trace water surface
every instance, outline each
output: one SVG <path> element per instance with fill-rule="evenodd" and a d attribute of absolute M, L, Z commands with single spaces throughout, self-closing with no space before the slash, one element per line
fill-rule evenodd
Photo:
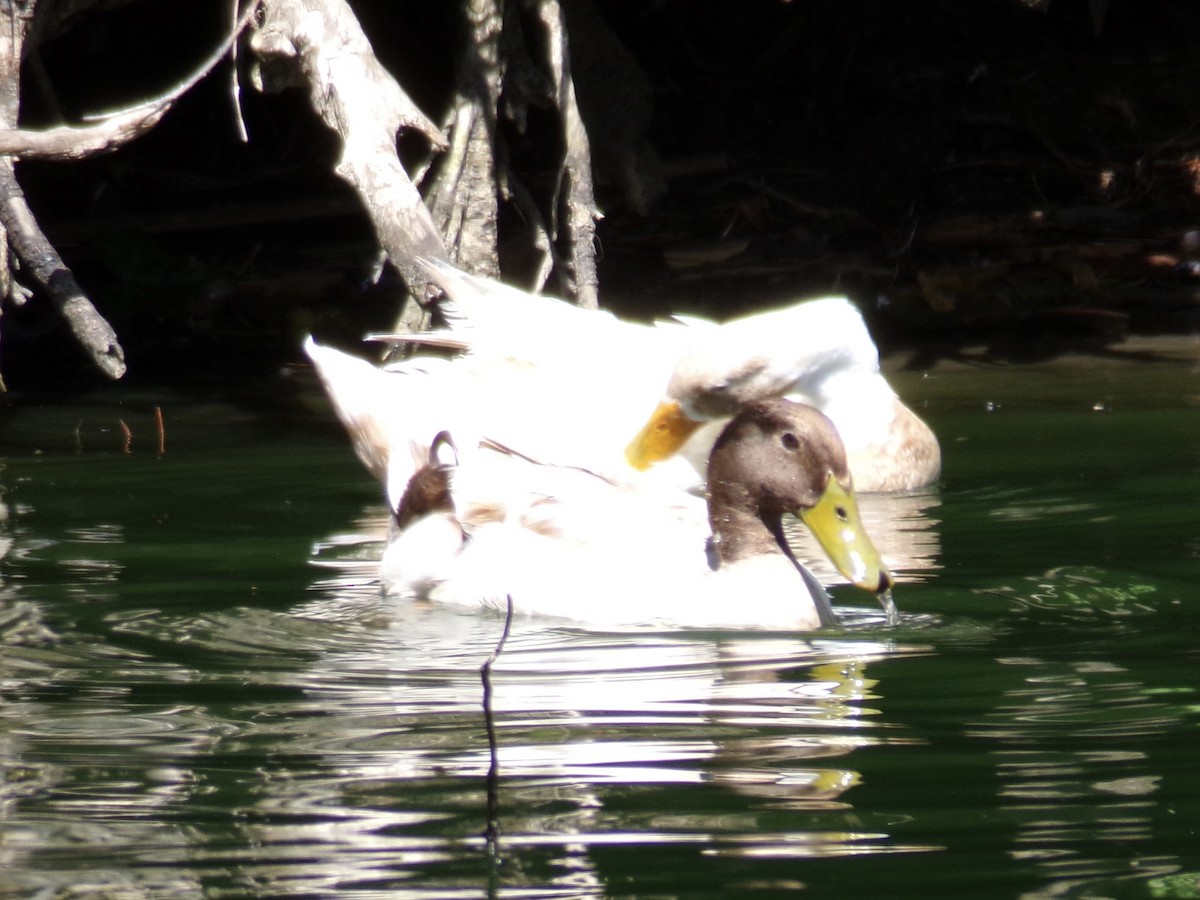
<path fill-rule="evenodd" d="M 900 575 L 901 627 L 883 627 L 865 594 L 835 589 L 848 626 L 813 638 L 783 633 L 596 631 L 546 620 L 518 619 L 492 674 L 500 765 L 498 846 L 485 843 L 487 750 L 479 670 L 502 631 L 499 616 L 381 600 L 373 574 L 385 520 L 374 488 L 323 409 L 281 411 L 126 390 L 73 402 L 10 403 L 0 441 L 0 895 L 18 897 L 479 897 L 483 896 L 1200 897 L 1199 671 L 1200 433 L 1196 368 L 1180 362 L 1009 366 L 954 365 L 896 376 L 905 396 L 927 415 L 944 442 L 945 478 L 936 490 L 864 505 Z M 163 412 L 162 449 L 154 409 Z"/>

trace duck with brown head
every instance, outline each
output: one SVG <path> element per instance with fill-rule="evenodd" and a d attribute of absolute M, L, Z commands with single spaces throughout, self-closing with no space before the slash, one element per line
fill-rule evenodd
<path fill-rule="evenodd" d="M 715 443 L 708 466 L 708 497 L 703 502 L 687 493 L 620 484 L 578 468 L 545 465 L 494 445 L 464 455 L 449 472 L 450 491 L 464 538 L 443 578 L 418 584 L 398 574 L 412 570 L 397 556 L 385 560 L 384 579 L 389 592 L 465 605 L 504 608 L 510 596 L 515 610 L 597 624 L 651 624 L 689 627 L 811 630 L 831 623 L 827 595 L 791 553 L 783 534 L 783 514 L 796 514 L 813 533 L 843 577 L 860 587 L 885 597 L 893 581 L 860 522 L 844 449 L 833 425 L 822 413 L 786 399 L 750 403 L 731 420 Z"/>

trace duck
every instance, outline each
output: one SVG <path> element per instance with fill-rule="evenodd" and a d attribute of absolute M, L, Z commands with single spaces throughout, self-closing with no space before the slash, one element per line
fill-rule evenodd
<path fill-rule="evenodd" d="M 619 437 L 621 457 L 632 469 L 643 472 L 679 457 L 687 462 L 694 485 L 700 484 L 709 452 L 723 425 L 743 404 L 782 395 L 821 410 L 834 421 L 843 441 L 860 492 L 910 491 L 936 483 L 941 473 L 941 449 L 934 431 L 896 394 L 880 370 L 879 353 L 859 310 L 844 296 L 811 299 L 719 322 L 685 315 L 646 324 L 620 319 L 608 311 L 584 309 L 552 297 L 525 292 L 495 280 L 473 276 L 444 261 L 421 260 L 429 276 L 446 294 L 441 307 L 448 325 L 444 330 L 408 336 L 376 336 L 455 347 L 478 364 L 491 360 L 536 370 L 542 379 L 579 396 L 559 391 L 555 417 L 574 405 L 570 430 L 601 452 Z"/>
<path fill-rule="evenodd" d="M 941 449 L 934 431 L 900 399 L 881 372 L 878 352 L 860 313 L 845 297 L 826 297 L 738 318 L 714 328 L 699 328 L 677 358 L 656 406 L 625 448 L 626 459 L 633 468 L 643 471 L 680 453 L 698 470 L 724 422 L 745 404 L 766 397 L 783 396 L 821 410 L 835 423 L 860 491 L 874 493 L 910 491 L 934 484 L 941 474 Z"/>
<path fill-rule="evenodd" d="M 444 431 L 454 435 L 463 451 L 469 453 L 484 439 L 519 448 L 527 455 L 546 461 L 592 469 L 615 478 L 695 488 L 698 480 L 692 463 L 680 456 L 640 474 L 623 460 L 624 442 L 638 429 L 647 409 L 621 399 L 640 393 L 632 366 L 613 378 L 585 378 L 546 359 L 538 363 L 505 355 L 469 354 L 448 358 L 423 354 L 388 365 L 379 365 L 360 356 L 318 343 L 310 336 L 303 345 L 334 411 L 349 436 L 357 457 L 383 488 L 388 505 L 395 510 L 411 478 L 427 462 L 434 437 Z M 659 372 L 664 382 L 670 370 Z"/>
<path fill-rule="evenodd" d="M 893 621 L 892 576 L 862 526 L 844 447 L 830 418 L 814 408 L 780 397 L 745 404 L 720 430 L 708 460 L 706 497 L 659 485 L 621 483 L 584 468 L 543 462 L 489 440 L 465 453 L 450 433 L 440 432 L 398 503 L 396 533 L 384 552 L 381 576 L 387 595 L 472 608 L 488 608 L 599 625 L 812 630 L 837 623 L 828 594 L 791 552 L 784 534 L 783 516 L 793 513 L 811 531 L 835 567 L 852 584 L 875 593 Z"/>

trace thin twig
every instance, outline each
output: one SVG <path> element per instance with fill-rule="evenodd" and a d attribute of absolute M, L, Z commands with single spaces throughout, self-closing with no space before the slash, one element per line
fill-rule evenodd
<path fill-rule="evenodd" d="M 249 136 L 243 116 L 241 104 L 241 91 L 238 70 L 238 43 L 236 39 L 230 43 L 230 56 L 231 68 L 230 86 L 232 105 L 232 110 L 239 140 L 244 144 L 249 143 Z M 238 5 L 241 0 L 233 0 L 230 6 L 231 20 L 231 27 L 235 34 L 240 31 L 238 19 Z"/>
<path fill-rule="evenodd" d="M 155 406 L 155 416 L 157 432 L 157 453 L 161 458 L 165 453 L 165 431 L 163 414 L 160 406 Z"/>
<path fill-rule="evenodd" d="M 489 856 L 495 864 L 500 861 L 499 848 L 499 778 L 498 745 L 491 703 L 492 698 L 491 669 L 500 654 L 509 635 L 513 612 L 513 603 L 511 595 L 507 595 L 506 614 L 502 633 L 493 651 L 481 667 L 481 679 L 483 687 L 483 709 L 490 755 L 490 762 L 487 778 L 487 822 L 484 834 L 487 842 Z"/>

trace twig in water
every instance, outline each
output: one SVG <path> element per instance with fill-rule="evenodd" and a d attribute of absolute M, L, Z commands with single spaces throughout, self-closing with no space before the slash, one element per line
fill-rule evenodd
<path fill-rule="evenodd" d="M 155 406 L 155 416 L 157 432 L 157 455 L 161 457 L 165 452 L 165 432 L 163 414 L 160 406 Z"/>
<path fill-rule="evenodd" d="M 492 695 L 491 676 L 491 669 L 502 650 L 509 634 L 513 612 L 513 604 L 511 594 L 507 598 L 505 621 L 501 635 L 493 651 L 481 667 L 481 679 L 483 687 L 483 707 L 490 757 L 490 762 L 487 778 L 487 822 L 484 834 L 486 839 L 490 858 L 495 862 L 499 862 L 499 841 L 498 782 L 499 776 L 498 747 L 494 719 L 491 704 Z"/>
<path fill-rule="evenodd" d="M 122 454 L 127 454 L 131 453 L 132 437 L 132 432 L 129 426 L 123 419 L 118 419 L 123 436 Z"/>

